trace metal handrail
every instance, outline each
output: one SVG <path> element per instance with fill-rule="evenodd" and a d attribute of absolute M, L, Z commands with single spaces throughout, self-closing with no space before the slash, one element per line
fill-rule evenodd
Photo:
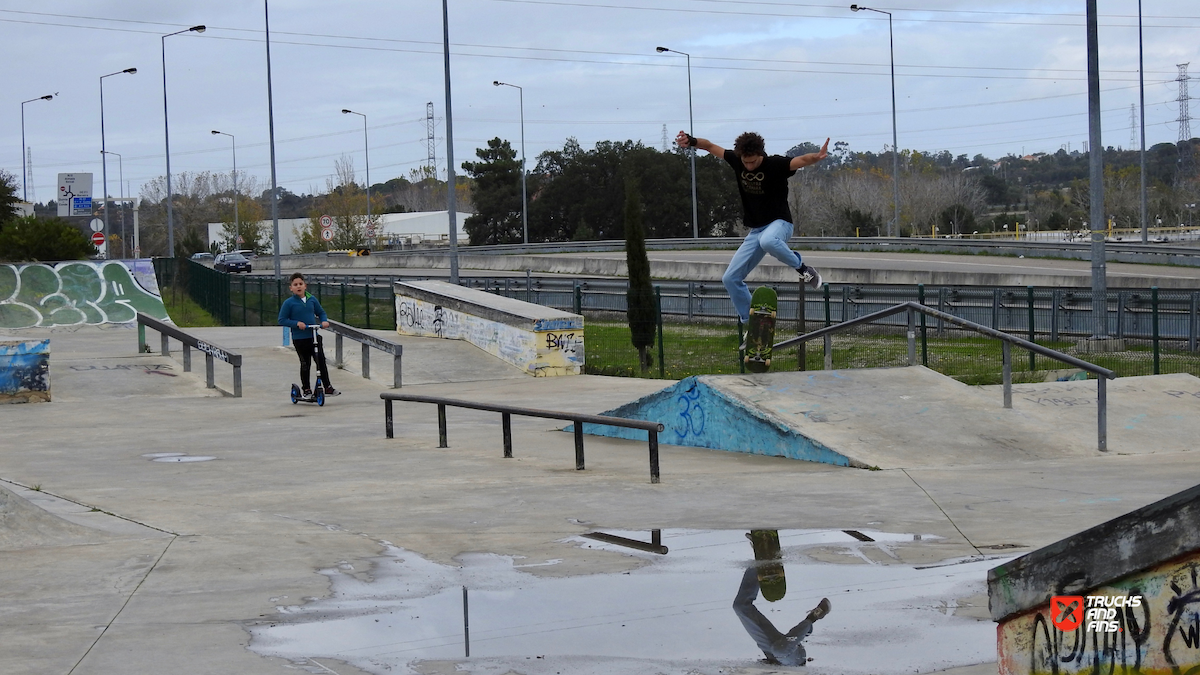
<path fill-rule="evenodd" d="M 233 367 L 233 397 L 242 397 L 242 355 L 214 344 L 203 341 L 173 325 L 165 323 L 138 311 L 137 315 L 138 333 L 138 354 L 143 353 L 147 348 L 145 329 L 148 326 L 160 333 L 160 352 L 162 356 L 170 356 L 169 338 L 173 337 L 182 343 L 184 372 L 191 372 L 191 349 L 195 348 L 205 353 L 206 361 L 206 387 L 212 389 L 220 389 L 215 385 L 214 360 L 218 359 L 228 363 Z"/>
<path fill-rule="evenodd" d="M 379 397 L 385 401 L 385 426 L 386 438 L 393 439 L 393 401 L 404 401 L 434 404 L 438 406 L 439 448 L 449 447 L 447 443 L 447 428 L 446 407 L 450 406 L 501 413 L 504 450 L 504 458 L 512 458 L 511 415 L 564 420 L 573 422 L 576 457 L 576 470 L 584 470 L 583 424 L 594 424 L 646 430 L 648 434 L 649 456 L 651 483 L 660 483 L 658 443 L 658 433 L 665 429 L 664 425 L 658 422 L 579 413 L 554 411 L 430 396 L 382 392 Z"/>
<path fill-rule="evenodd" d="M 362 330 L 334 320 L 330 319 L 328 330 L 335 334 L 335 367 L 343 369 L 343 338 L 346 337 L 361 343 L 361 369 L 363 378 L 370 379 L 370 362 L 369 355 L 371 346 L 393 356 L 393 388 L 402 388 L 402 360 L 403 346 L 367 333 Z"/>
<path fill-rule="evenodd" d="M 1107 452 L 1106 415 L 1106 380 L 1117 378 L 1114 371 L 986 326 L 933 309 L 916 302 L 910 301 L 847 321 L 829 326 L 773 344 L 773 350 L 806 343 L 817 338 L 824 338 L 825 360 L 825 370 L 832 370 L 832 355 L 831 338 L 833 334 L 900 313 L 907 312 L 908 316 L 907 329 L 909 365 L 916 365 L 916 335 L 915 314 L 920 313 L 1002 341 L 1004 408 L 1012 409 L 1011 346 L 1016 346 L 1070 365 L 1097 376 L 1098 422 L 1098 451 Z"/>

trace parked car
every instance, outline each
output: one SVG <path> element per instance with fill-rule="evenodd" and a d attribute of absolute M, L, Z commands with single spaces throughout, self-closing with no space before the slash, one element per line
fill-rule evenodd
<path fill-rule="evenodd" d="M 210 262 L 214 260 L 214 256 L 212 253 L 204 252 L 199 252 L 192 255 L 190 259 L 200 262 Z"/>
<path fill-rule="evenodd" d="M 252 263 L 241 254 L 236 252 L 222 253 L 216 257 L 214 265 L 215 270 L 231 273 L 244 272 L 249 274 L 252 270 Z"/>

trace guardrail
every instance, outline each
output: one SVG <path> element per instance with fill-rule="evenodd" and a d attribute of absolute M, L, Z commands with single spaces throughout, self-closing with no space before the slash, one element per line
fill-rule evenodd
<path fill-rule="evenodd" d="M 1097 376 L 1098 418 L 1098 451 L 1107 452 L 1106 415 L 1106 380 L 1115 379 L 1116 374 L 1111 370 L 1020 338 L 925 306 L 915 302 L 907 302 L 842 323 L 829 326 L 777 343 L 772 348 L 776 350 L 805 343 L 818 338 L 824 338 L 824 366 L 826 370 L 832 370 L 832 334 L 897 314 L 907 312 L 908 365 L 916 365 L 916 316 L 919 313 L 1002 341 L 1003 406 L 1008 409 L 1012 409 L 1012 366 L 1011 349 L 1013 345 L 1059 361 L 1093 374 Z"/>
<path fill-rule="evenodd" d="M 343 368 L 343 338 L 349 338 L 361 343 L 361 362 L 362 378 L 370 379 L 370 348 L 378 349 L 392 356 L 393 378 L 393 388 L 402 388 L 402 358 L 403 348 L 400 344 L 391 342 L 369 334 L 359 329 L 337 321 L 329 320 L 330 330 L 335 333 L 335 360 L 334 365 L 339 369 Z"/>
<path fill-rule="evenodd" d="M 658 433 L 664 430 L 664 425 L 656 422 L 586 414 L 535 409 L 430 396 L 401 394 L 382 392 L 379 397 L 385 402 L 385 422 L 386 438 L 393 439 L 393 401 L 402 401 L 434 404 L 438 407 L 439 448 L 448 448 L 446 407 L 450 406 L 501 413 L 504 453 L 503 458 L 512 458 L 511 415 L 571 421 L 574 427 L 576 470 L 584 470 L 583 424 L 596 424 L 646 430 L 648 434 L 649 460 L 652 485 L 660 482 L 658 442 Z"/>
<path fill-rule="evenodd" d="M 201 340 L 170 324 L 165 323 L 139 312 L 137 316 L 138 330 L 138 354 L 148 351 L 145 328 L 148 326 L 160 333 L 160 352 L 162 356 L 170 356 L 169 338 L 174 338 L 182 343 L 184 372 L 191 372 L 191 349 L 195 348 L 205 354 L 206 364 L 206 386 L 211 389 L 220 389 L 215 385 L 214 366 L 215 359 L 229 363 L 233 368 L 233 397 L 242 397 L 242 356 L 225 348 Z"/>

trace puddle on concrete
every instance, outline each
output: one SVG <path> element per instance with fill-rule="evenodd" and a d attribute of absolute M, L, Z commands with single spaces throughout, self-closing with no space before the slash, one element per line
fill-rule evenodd
<path fill-rule="evenodd" d="M 992 555 L 917 566 L 900 562 L 896 550 L 937 541 L 937 537 L 858 530 L 870 543 L 841 531 L 783 530 L 772 541 L 771 531 L 718 531 L 664 530 L 656 540 L 670 552 L 663 554 L 577 537 L 566 540 L 579 546 L 616 551 L 645 560 L 645 565 L 628 573 L 544 578 L 521 571 L 521 561 L 491 553 L 460 556 L 461 567 L 444 566 L 392 545 L 376 560 L 368 583 L 344 565 L 321 571 L 331 579 L 333 596 L 301 606 L 280 607 L 275 623 L 252 628 L 251 651 L 307 663 L 309 658 L 335 658 L 372 673 L 420 673 L 419 661 L 454 661 L 457 673 L 551 675 L 570 673 L 711 674 L 763 662 L 769 650 L 783 665 L 804 661 L 813 672 L 878 674 L 924 672 L 995 661 L 995 625 L 986 618 L 986 570 L 1010 558 Z M 801 623 L 824 596 L 833 608 L 802 641 L 787 640 L 783 633 L 805 633 Z M 819 562 L 808 553 L 844 549 L 860 565 Z M 650 543 L 651 533 L 606 530 L 610 534 Z"/>
<path fill-rule="evenodd" d="M 180 456 L 167 456 L 155 458 L 151 461 L 169 463 L 174 462 L 178 463 L 211 461 L 216 459 L 216 457 L 208 456 L 178 455 Z"/>
<path fill-rule="evenodd" d="M 187 453 L 148 453 L 141 455 L 143 458 L 154 459 L 166 457 L 180 457 L 185 455 Z"/>

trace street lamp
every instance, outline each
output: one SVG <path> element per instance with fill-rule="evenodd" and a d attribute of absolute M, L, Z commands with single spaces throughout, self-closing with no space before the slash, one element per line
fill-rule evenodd
<path fill-rule="evenodd" d="M 696 155 L 696 148 L 690 148 L 691 187 L 693 226 L 693 238 L 698 238 L 698 214 L 695 159 Z M 694 125 L 692 99 L 692 87 L 690 65 L 690 54 L 660 46 L 655 48 L 658 53 L 669 52 L 684 55 L 687 59 L 687 65 L 689 100 L 689 134 L 694 137 Z"/>
<path fill-rule="evenodd" d="M 168 257 L 175 257 L 174 241 L 172 191 L 169 144 L 169 129 L 167 99 L 167 88 L 165 50 L 165 38 L 171 36 L 189 32 L 203 33 L 207 28 L 203 25 L 197 25 L 188 29 L 161 36 L 162 69 L 164 104 L 164 131 L 166 158 L 167 206 L 168 234 Z"/>
<path fill-rule="evenodd" d="M 121 240 L 122 244 L 121 257 L 125 259 L 126 255 L 125 239 L 126 235 L 125 228 L 124 203 L 125 201 L 123 171 L 123 159 L 120 153 L 116 153 L 108 151 L 102 150 L 102 154 L 113 155 L 118 156 L 119 166 L 119 179 L 121 187 L 120 210 L 121 208 Z"/>
<path fill-rule="evenodd" d="M 100 99 L 101 121 L 102 149 L 101 148 L 102 160 L 102 173 L 103 189 L 102 202 L 104 209 L 104 230 L 106 238 L 110 231 L 109 224 L 107 182 L 106 161 L 107 154 L 105 136 L 104 114 L 103 79 L 122 74 L 136 74 L 137 68 L 129 68 L 124 70 L 104 75 L 100 77 Z"/>
<path fill-rule="evenodd" d="M 240 223 L 238 207 L 239 195 L 237 184 L 236 159 L 236 141 L 234 135 L 216 130 L 211 130 L 212 135 L 225 135 L 231 138 L 231 143 L 233 155 L 233 195 L 234 207 L 235 241 L 235 249 L 241 244 L 240 231 Z"/>
<path fill-rule="evenodd" d="M 27 188 L 26 181 L 27 177 L 26 158 L 25 132 L 24 119 L 24 105 L 27 103 L 40 100 L 50 100 L 55 96 L 51 94 L 21 102 L 21 118 L 22 140 L 22 165 L 23 201 L 28 201 Z"/>
<path fill-rule="evenodd" d="M 523 88 L 519 86 L 499 81 L 493 81 L 494 86 L 506 86 L 517 88 L 519 92 L 521 129 L 521 175 L 522 197 L 523 239 L 523 243 L 528 244 L 527 194 L 526 189 L 526 171 L 525 140 L 523 110 Z"/>
<path fill-rule="evenodd" d="M 899 175 L 899 164 L 897 132 L 894 51 L 894 37 L 892 29 L 892 13 L 886 11 L 853 4 L 849 7 L 853 11 L 871 11 L 887 15 L 889 24 L 889 40 L 891 60 L 892 117 L 893 125 L 893 151 L 894 165 L 893 170 L 894 174 L 893 179 L 894 217 L 893 222 L 898 232 L 900 216 L 900 203 L 898 179 Z M 888 235 L 893 237 L 892 224 L 888 225 Z"/>
<path fill-rule="evenodd" d="M 342 109 L 342 114 L 352 114 L 361 116 L 363 118 L 364 140 L 364 150 L 366 170 L 367 226 L 368 232 L 373 233 L 374 230 L 371 218 L 370 189 L 369 164 L 369 146 L 367 132 L 367 115 L 347 109 Z"/>

